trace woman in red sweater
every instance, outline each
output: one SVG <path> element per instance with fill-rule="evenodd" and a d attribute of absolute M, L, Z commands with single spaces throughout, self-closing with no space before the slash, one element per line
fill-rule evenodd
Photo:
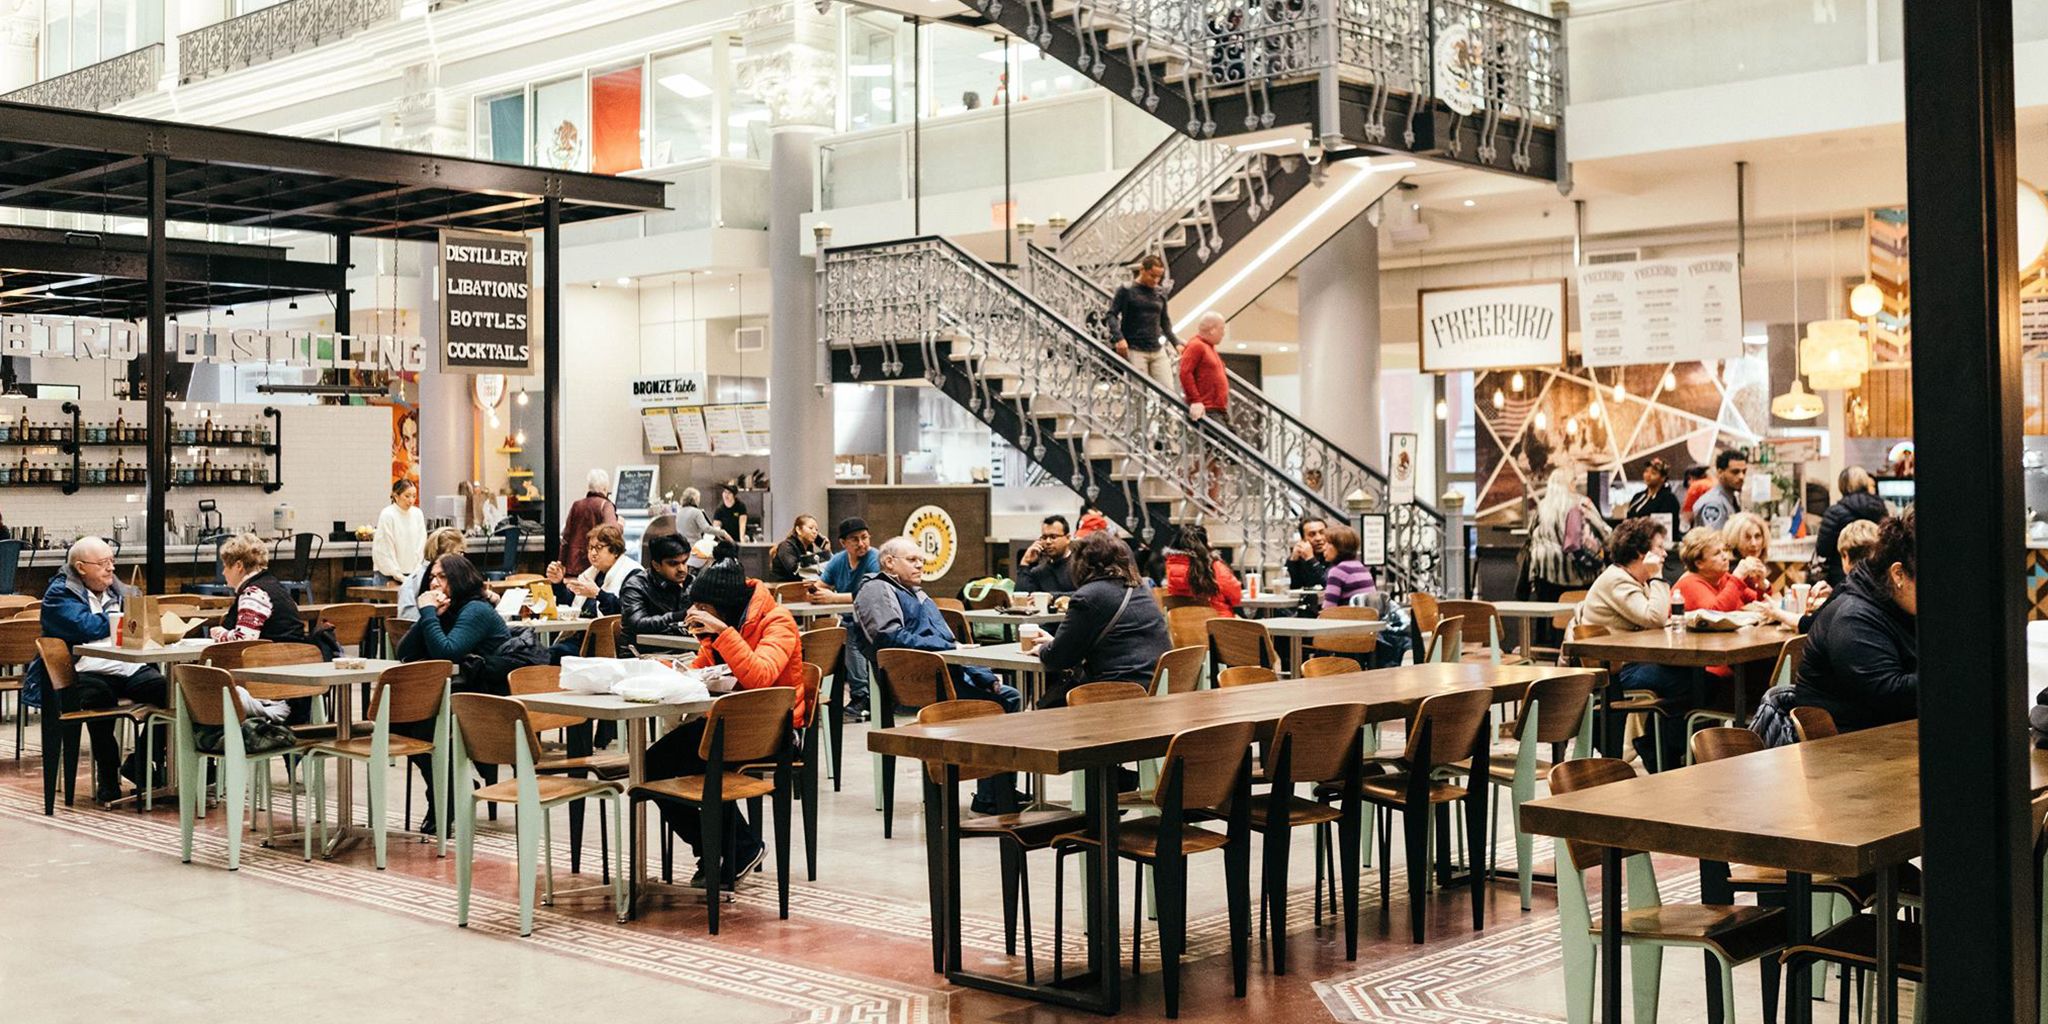
<path fill-rule="evenodd" d="M 1708 528 L 1696 528 L 1686 535 L 1680 549 L 1681 562 L 1686 570 L 1673 589 L 1682 597 L 1686 612 L 1706 610 L 1722 612 L 1752 611 L 1785 625 L 1796 627 L 1796 621 L 1774 607 L 1755 599 L 1756 592 L 1750 583 L 1731 572 L 1732 554 L 1720 531 Z M 1733 675 L 1727 666 L 1711 666 L 1708 673 L 1721 677 Z"/>
<path fill-rule="evenodd" d="M 1165 557 L 1167 593 L 1169 597 L 1191 597 L 1204 600 L 1222 617 L 1233 617 L 1242 599 L 1241 585 L 1229 568 L 1210 548 L 1205 527 L 1191 524 L 1181 528 L 1180 547 L 1168 550 Z"/>

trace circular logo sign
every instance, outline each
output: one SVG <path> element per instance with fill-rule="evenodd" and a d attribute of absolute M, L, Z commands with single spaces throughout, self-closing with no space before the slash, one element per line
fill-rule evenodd
<path fill-rule="evenodd" d="M 928 580 L 942 577 L 952 566 L 958 551 L 958 538 L 955 523 L 947 511 L 937 505 L 925 505 L 914 510 L 906 520 L 904 534 L 923 551 L 925 556 L 924 577 Z"/>
<path fill-rule="evenodd" d="M 496 408 L 504 399 L 508 386 L 507 377 L 502 374 L 475 374 L 472 379 L 472 392 L 473 402 L 479 410 L 488 411 Z"/>
<path fill-rule="evenodd" d="M 1435 95 L 1459 116 L 1469 116 L 1484 105 L 1481 82 L 1484 71 L 1480 42 L 1475 38 L 1469 26 L 1461 22 L 1453 22 L 1439 30 L 1434 55 Z"/>

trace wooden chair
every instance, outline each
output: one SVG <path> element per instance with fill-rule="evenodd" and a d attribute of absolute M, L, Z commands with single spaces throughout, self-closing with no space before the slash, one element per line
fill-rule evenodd
<path fill-rule="evenodd" d="M 564 774 L 580 779 L 592 776 L 612 783 L 628 778 L 629 760 L 626 754 L 612 751 L 598 752 L 591 749 L 591 720 L 585 717 L 528 711 L 529 720 L 537 734 L 558 730 L 563 731 L 566 753 L 539 752 L 535 764 L 541 774 Z M 508 674 L 508 694 L 514 697 L 560 692 L 560 666 L 536 665 L 518 668 Z M 581 800 L 569 805 L 571 874 L 580 874 L 584 814 Z M 610 856 L 609 839 L 605 817 L 607 801 L 598 801 L 601 881 L 609 885 Z"/>
<path fill-rule="evenodd" d="M 1274 682 L 1279 680 L 1279 675 L 1274 669 L 1257 666 L 1240 666 L 1225 669 L 1217 674 L 1217 684 L 1219 688 L 1228 688 Z"/>
<path fill-rule="evenodd" d="M 1176 595 L 1166 594 L 1158 599 L 1161 608 L 1168 612 L 1182 608 L 1198 607 L 1209 608 L 1213 607 L 1208 599 L 1191 595 Z"/>
<path fill-rule="evenodd" d="M 798 732 L 798 744 L 791 763 L 797 786 L 795 801 L 801 805 L 808 881 L 816 881 L 818 857 L 818 798 L 819 738 L 822 723 L 816 712 L 821 684 L 821 674 L 815 665 L 805 663 L 802 687 L 804 696 L 797 702 L 813 709 L 812 719 Z M 770 778 L 777 766 L 773 761 L 741 765 L 736 772 Z M 750 821 L 762 822 L 763 795 L 749 798 Z M 765 869 L 757 865 L 757 872 Z"/>
<path fill-rule="evenodd" d="M 595 617 L 583 634 L 580 656 L 588 658 L 618 658 L 618 638 L 622 616 L 614 614 Z"/>
<path fill-rule="evenodd" d="M 948 667 L 937 653 L 904 649 L 878 651 L 873 666 L 873 681 L 880 691 L 871 700 L 881 728 L 894 728 L 897 708 L 919 709 L 932 704 L 957 699 Z M 885 838 L 893 838 L 896 757 L 892 755 L 876 755 L 879 760 Z"/>
<path fill-rule="evenodd" d="M 1593 707 L 1597 676 L 1591 672 L 1582 675 L 1545 679 L 1530 683 L 1518 701 L 1522 714 L 1504 728 L 1517 747 L 1513 754 L 1492 754 L 1488 768 L 1490 784 L 1507 793 L 1516 844 L 1517 871 L 1522 910 L 1530 911 L 1533 892 L 1532 838 L 1520 828 L 1519 807 L 1534 797 L 1536 780 L 1546 777 L 1553 764 L 1565 761 L 1567 744 L 1576 744 L 1575 757 L 1583 758 L 1591 755 Z M 1489 861 L 1496 856 L 1501 803 L 1496 792 L 1489 814 Z M 1550 760 L 1543 760 L 1538 753 L 1547 746 Z"/>
<path fill-rule="evenodd" d="M 827 700 L 820 703 L 817 710 L 826 714 L 823 749 L 816 756 L 823 762 L 829 757 L 830 773 L 835 793 L 841 790 L 845 709 L 845 688 L 847 681 L 844 658 L 847 633 L 845 627 L 834 626 L 805 630 L 800 634 L 804 663 L 817 667 L 823 677 L 831 677 Z"/>
<path fill-rule="evenodd" d="M 1309 646 L 1319 653 L 1350 657 L 1363 668 L 1371 666 L 1379 644 L 1378 635 L 1326 635 L 1311 638 Z M 1317 617 L 1321 619 L 1361 621 L 1377 621 L 1382 617 L 1376 609 L 1363 607 L 1338 606 L 1321 610 Z"/>
<path fill-rule="evenodd" d="M 1438 613 L 1441 619 L 1457 618 L 1462 620 L 1465 635 L 1469 638 L 1463 646 L 1460 660 L 1481 657 L 1495 665 L 1517 665 L 1529 663 L 1527 657 L 1504 649 L 1508 641 L 1505 626 L 1493 604 L 1484 601 L 1448 600 L 1438 602 Z"/>
<path fill-rule="evenodd" d="M 174 607 L 199 609 L 202 605 L 202 599 L 200 595 L 194 594 L 179 593 L 162 595 L 156 598 L 159 607 Z"/>
<path fill-rule="evenodd" d="M 370 734 L 319 741 L 310 746 L 315 815 L 324 832 L 325 758 L 366 765 L 368 809 L 372 829 L 375 864 L 380 871 L 386 867 L 387 791 L 391 763 L 419 755 L 430 755 L 434 807 L 438 809 L 435 832 L 437 854 L 445 856 L 448 818 L 448 701 L 454 668 L 451 662 L 435 660 L 402 664 L 382 671 L 373 687 Z M 390 732 L 393 725 L 433 722 L 433 739 L 425 741 Z M 410 791 L 410 773 L 401 775 Z M 342 771 L 351 771 L 350 764 L 343 764 Z M 459 777 L 466 781 L 469 776 L 465 770 Z"/>
<path fill-rule="evenodd" d="M 958 598 L 942 597 L 933 597 L 932 601 L 936 607 L 942 610 L 950 610 L 963 612 L 968 609 L 964 601 Z"/>
<path fill-rule="evenodd" d="M 14 693 L 15 761 L 21 761 L 23 753 L 26 710 L 21 698 L 27 667 L 38 657 L 37 640 L 41 633 L 40 622 L 32 619 L 0 620 L 0 711 L 4 711 L 5 695 Z"/>
<path fill-rule="evenodd" d="M 800 581 L 783 583 L 774 585 L 772 592 L 779 603 L 800 603 L 808 600 L 809 594 L 807 583 Z"/>
<path fill-rule="evenodd" d="M 996 579 L 991 581 L 976 581 L 963 589 L 961 599 L 966 607 L 971 610 L 996 609 L 1007 607 L 1012 603 L 1014 582 L 1007 579 Z M 983 583 L 978 588 L 976 583 Z"/>
<path fill-rule="evenodd" d="M 13 614 L 13 619 L 28 620 L 40 620 L 40 601 L 33 605 L 20 609 Z"/>
<path fill-rule="evenodd" d="M 1131 682 L 1113 681 L 1091 683 L 1076 687 L 1067 692 L 1066 702 L 1068 706 L 1080 706 L 1134 699 L 1142 699 L 1149 695 L 1145 685 Z"/>
<path fill-rule="evenodd" d="M 1459 662 L 1463 655 L 1462 637 L 1463 633 L 1463 619 L 1455 617 L 1447 617 L 1438 619 L 1436 626 L 1430 633 L 1427 647 L 1422 662 L 1429 663 Z"/>
<path fill-rule="evenodd" d="M 1524 652 L 1532 662 L 1545 660 L 1562 665 L 1562 654 L 1561 647 L 1551 647 L 1533 643 L 1533 638 L 1528 650 Z M 1563 636 L 1569 627 L 1575 612 L 1569 611 L 1552 616 L 1549 627 L 1559 636 Z M 1580 604 L 1590 595 L 1588 590 L 1570 590 L 1559 594 L 1559 603 Z"/>
<path fill-rule="evenodd" d="M 965 617 L 964 610 L 940 605 L 939 610 L 943 621 L 958 643 L 969 644 L 976 642 L 971 625 Z"/>
<path fill-rule="evenodd" d="M 1620 714 L 1626 719 L 1646 719 L 1649 724 L 1646 730 L 1652 737 L 1653 748 L 1661 763 L 1663 746 L 1662 738 L 1665 721 L 1675 716 L 1682 708 L 1682 701 L 1661 697 L 1648 690 L 1622 690 L 1619 698 L 1613 695 L 1620 685 L 1618 675 L 1620 664 L 1581 656 L 1578 660 L 1582 666 L 1605 669 L 1608 683 L 1600 695 L 1599 706 L 1608 714 Z M 1583 623 L 1569 626 L 1565 638 L 1567 642 L 1611 635 L 1612 631 L 1602 626 Z M 1662 770 L 1664 766 L 1660 764 L 1645 766 L 1654 770 Z M 1625 732 L 1623 738 L 1624 752 L 1629 745 Z"/>
<path fill-rule="evenodd" d="M 1794 707 L 1789 715 L 1799 743 L 1832 737 L 1838 735 L 1839 731 L 1830 713 L 1822 708 L 1810 706 Z"/>
<path fill-rule="evenodd" d="M 790 800 L 794 782 L 791 714 L 799 692 L 791 687 L 774 686 L 730 693 L 716 699 L 707 715 L 698 754 L 706 766 L 703 774 L 652 781 L 628 791 L 630 801 L 652 800 L 697 806 L 700 811 L 704 877 L 708 887 L 723 888 L 724 805 L 764 794 L 774 796 L 779 917 L 788 919 L 790 828 Z M 771 781 L 730 770 L 734 766 L 765 762 L 777 764 Z M 722 896 L 715 891 L 707 902 L 708 933 L 717 935 Z M 641 842 L 637 831 L 630 841 Z"/>
<path fill-rule="evenodd" d="M 30 606 L 40 606 L 40 601 L 33 596 L 18 594 L 0 594 L 0 615 L 11 615 Z"/>
<path fill-rule="evenodd" d="M 1204 602 L 1198 606 L 1187 606 L 1166 610 L 1170 639 L 1174 648 L 1197 646 L 1207 650 L 1208 646 L 1207 622 L 1218 618 L 1216 611 Z"/>
<path fill-rule="evenodd" d="M 345 649 L 351 649 L 359 653 L 368 636 L 370 624 L 377 616 L 376 606 L 366 603 L 333 604 L 319 613 L 315 622 L 310 622 L 309 626 L 317 630 L 322 623 L 330 624 L 334 627 L 336 641 Z"/>
<path fill-rule="evenodd" d="M 184 664 L 173 666 L 172 685 L 179 688 L 175 725 L 182 863 L 191 863 L 195 822 L 205 798 L 204 764 L 210 761 L 220 766 L 219 787 L 224 791 L 229 871 L 239 870 L 245 810 L 252 786 L 260 783 L 262 802 L 270 808 L 270 831 L 274 834 L 275 805 L 269 799 L 270 771 L 251 772 L 251 765 L 302 754 L 308 749 L 306 740 L 268 751 L 247 751 L 242 727 L 244 718 L 234 679 L 227 670 L 206 665 Z M 208 751 L 198 748 L 196 732 L 201 726 L 221 730 L 221 750 Z M 312 828 L 302 829 L 302 857 L 312 859 Z"/>
<path fill-rule="evenodd" d="M 1027 853 L 1049 848 L 1055 838 L 1085 825 L 1085 816 L 1071 812 L 1022 810 L 964 818 L 953 829 L 963 839 L 983 837 L 1000 840 L 1006 954 L 1015 955 L 1018 919 L 1021 910 L 1027 984 L 1035 984 L 1035 963 Z M 946 854 L 942 830 L 936 825 L 946 816 L 946 765 L 927 761 L 924 776 L 924 792 L 934 972 L 943 972 L 945 944 L 940 923 L 949 919 L 944 908 L 950 889 L 944 882 Z M 917 723 L 923 725 L 962 721 L 1004 714 L 1001 704 L 980 700 L 951 700 L 928 705 L 918 710 Z M 954 782 L 976 781 L 1006 773 L 1001 769 L 962 765 L 953 773 Z M 1075 695 L 1090 687 L 1084 686 L 1069 692 L 1070 706 Z"/>
<path fill-rule="evenodd" d="M 1776 656 L 1765 688 L 1782 685 L 1789 686 L 1794 684 L 1807 639 L 1803 634 L 1789 638 L 1782 643 Z M 1733 709 L 1698 708 L 1688 711 L 1685 718 L 1685 728 L 1688 739 L 1686 764 L 1692 763 L 1690 736 L 1710 722 L 1731 726 L 1739 724 L 1739 713 L 1746 713 L 1747 709 Z M 1739 666 L 1734 670 L 1742 671 L 1743 667 Z"/>
<path fill-rule="evenodd" d="M 1630 947 L 1636 1021 L 1656 1020 L 1663 951 L 1672 946 L 1703 948 L 1720 966 L 1721 1006 L 1730 1014 L 1735 1003 L 1733 968 L 1751 961 L 1763 959 L 1765 1016 L 1775 1018 L 1778 965 L 1774 956 L 1785 947 L 1784 911 L 1753 906 L 1662 905 L 1650 856 L 1628 850 L 1620 851 L 1628 907 L 1605 909 L 1605 913 L 1621 913 L 1622 942 Z M 1557 845 L 1559 920 L 1564 956 L 1567 1020 L 1592 1021 L 1601 924 L 1591 917 L 1584 872 L 1604 861 L 1608 847 L 1570 840 Z M 1607 758 L 1587 758 L 1556 764 L 1548 774 L 1552 794 L 1566 794 L 1636 777 L 1627 762 Z"/>
<path fill-rule="evenodd" d="M 395 659 L 401 643 L 415 621 L 394 616 L 386 616 L 381 621 L 381 632 L 384 640 L 386 657 Z"/>
<path fill-rule="evenodd" d="M 1434 632 L 1441 617 L 1437 597 L 1426 592 L 1414 592 L 1409 595 L 1411 614 L 1416 627 L 1422 634 L 1427 635 Z"/>
<path fill-rule="evenodd" d="M 1211 658 L 1218 667 L 1254 666 L 1279 669 L 1281 662 L 1266 625 L 1256 620 L 1233 618 L 1212 618 L 1205 623 Z"/>
<path fill-rule="evenodd" d="M 630 909 L 623 823 L 628 816 L 621 787 L 615 782 L 541 775 L 536 767 L 541 745 L 523 704 L 511 698 L 479 693 L 463 693 L 450 696 L 455 766 L 460 779 L 469 779 L 471 762 L 513 766 L 513 778 L 456 794 L 461 813 L 444 810 L 441 819 L 455 815 L 457 835 L 458 926 L 467 927 L 473 870 L 476 808 L 479 803 L 512 803 L 516 805 L 517 883 L 520 905 L 520 935 L 531 935 L 533 927 L 537 854 L 546 858 L 545 901 L 552 905 L 552 854 L 548 810 L 571 801 L 594 798 L 612 801 L 613 825 L 611 848 L 620 860 L 611 866 L 612 894 L 618 920 L 624 922 Z M 774 689 L 750 692 L 774 693 Z"/>
<path fill-rule="evenodd" d="M 244 667 L 243 659 L 246 652 L 254 648 L 271 645 L 271 641 L 260 639 L 215 642 L 206 648 L 203 663 L 210 666 L 230 671 Z"/>
<path fill-rule="evenodd" d="M 43 732 L 44 802 L 46 817 L 54 814 L 55 795 L 61 766 L 66 807 L 74 806 L 75 777 L 82 730 L 87 722 L 102 719 L 115 719 L 117 726 L 116 742 L 118 746 L 118 723 L 125 720 L 132 728 L 155 707 L 125 702 L 111 708 L 62 711 L 62 692 L 75 684 L 74 660 L 69 646 L 59 638 L 39 636 L 35 642 L 49 682 L 41 716 Z M 94 786 L 98 788 L 97 767 L 95 763 Z"/>
<path fill-rule="evenodd" d="M 1363 781 L 1363 797 L 1379 809 L 1382 927 L 1388 927 L 1391 886 L 1390 836 L 1394 811 L 1403 813 L 1407 857 L 1408 893 L 1414 943 L 1425 941 L 1425 897 L 1430 860 L 1426 822 L 1432 812 L 1437 816 L 1439 851 L 1449 844 L 1448 804 L 1467 799 L 1467 788 L 1439 777 L 1482 749 L 1493 697 L 1489 689 L 1470 689 L 1440 694 L 1424 699 L 1408 723 L 1406 748 L 1392 765 L 1392 773 L 1369 776 Z M 1486 829 L 1475 807 L 1467 805 L 1467 849 L 1478 851 Z M 1483 927 L 1482 873 L 1475 873 L 1472 905 L 1473 929 Z"/>
<path fill-rule="evenodd" d="M 1250 786 L 1253 722 L 1235 722 L 1181 732 L 1170 741 L 1153 802 L 1158 814 L 1118 825 L 1116 857 L 1134 862 L 1133 969 L 1137 968 L 1143 924 L 1143 869 L 1152 868 L 1157 894 L 1157 913 L 1167 1017 L 1178 1017 L 1180 960 L 1185 948 L 1188 856 L 1223 848 L 1235 994 L 1242 999 L 1246 989 L 1249 959 L 1249 844 L 1252 801 Z M 1056 862 L 1055 983 L 1062 970 L 1064 857 L 1095 844 L 1087 834 L 1072 833 L 1055 838 Z M 1227 831 L 1220 833 L 1200 826 L 1197 821 L 1227 819 Z"/>
<path fill-rule="evenodd" d="M 243 649 L 240 654 L 240 668 L 276 667 L 318 663 L 324 660 L 321 650 L 316 645 L 299 643 L 267 643 Z"/>
<path fill-rule="evenodd" d="M 1297 678 L 1318 678 L 1358 672 L 1364 670 L 1360 663 L 1349 657 L 1335 656 L 1320 656 L 1307 659 L 1298 667 Z"/>
<path fill-rule="evenodd" d="M 1271 788 L 1265 796 L 1253 800 L 1250 826 L 1264 836 L 1264 868 L 1261 887 L 1261 932 L 1269 946 L 1275 975 L 1286 974 L 1287 911 L 1290 837 L 1292 828 L 1314 827 L 1316 914 L 1320 922 L 1325 858 L 1331 824 L 1338 824 L 1340 850 L 1331 865 L 1331 875 L 1342 875 L 1347 960 L 1357 959 L 1357 910 L 1360 876 L 1361 771 L 1363 726 L 1369 709 L 1364 703 L 1349 703 L 1299 709 L 1285 714 L 1275 726 L 1272 739 L 1266 742 L 1262 763 Z M 1339 807 L 1294 795 L 1295 782 L 1321 783 L 1341 779 Z"/>
<path fill-rule="evenodd" d="M 1155 696 L 1170 693 L 1195 692 L 1200 686 L 1207 652 L 1204 646 L 1194 645 L 1171 649 L 1162 654 L 1156 663 L 1153 677 L 1148 689 Z"/>
<path fill-rule="evenodd" d="M 515 573 L 507 576 L 501 581 L 492 581 L 501 584 L 497 589 L 501 594 L 503 590 L 517 587 L 525 587 L 538 582 L 544 582 L 545 577 L 539 574 L 529 573 Z"/>

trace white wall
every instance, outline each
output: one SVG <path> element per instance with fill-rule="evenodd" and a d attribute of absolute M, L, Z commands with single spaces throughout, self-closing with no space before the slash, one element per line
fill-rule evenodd
<path fill-rule="evenodd" d="M 564 332 L 561 406 L 560 475 L 569 490 L 558 503 L 565 515 L 569 504 L 582 495 L 581 484 L 589 469 L 599 467 L 610 471 L 622 464 L 646 463 L 639 413 L 629 401 L 631 379 L 640 373 L 639 361 L 626 355 L 639 332 L 637 292 L 629 288 L 565 288 L 563 315 Z"/>

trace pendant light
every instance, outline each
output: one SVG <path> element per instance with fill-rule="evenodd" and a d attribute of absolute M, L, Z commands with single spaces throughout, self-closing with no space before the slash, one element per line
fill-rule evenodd
<path fill-rule="evenodd" d="M 1438 399 L 1435 403 L 1435 416 L 1438 421 L 1447 421 L 1448 417 L 1448 405 L 1446 400 Z"/>
<path fill-rule="evenodd" d="M 1503 409 L 1505 405 L 1505 395 L 1503 391 L 1497 387 L 1494 391 L 1491 398 L 1492 405 L 1496 410 Z"/>
<path fill-rule="evenodd" d="M 1511 378 L 1510 387 L 1515 393 L 1519 394 L 1524 390 L 1526 383 L 1523 373 L 1519 370 L 1515 370 Z"/>
<path fill-rule="evenodd" d="M 1820 398 L 1807 390 L 1801 380 L 1802 364 L 1805 342 L 1795 343 L 1795 373 L 1789 389 L 1784 393 L 1773 397 L 1770 406 L 1772 415 L 1781 419 L 1800 421 L 1816 419 L 1825 408 Z M 1792 321 L 1796 324 L 1799 318 L 1799 293 L 1797 233 L 1797 222 L 1795 217 L 1792 227 L 1792 270 L 1793 298 Z"/>

